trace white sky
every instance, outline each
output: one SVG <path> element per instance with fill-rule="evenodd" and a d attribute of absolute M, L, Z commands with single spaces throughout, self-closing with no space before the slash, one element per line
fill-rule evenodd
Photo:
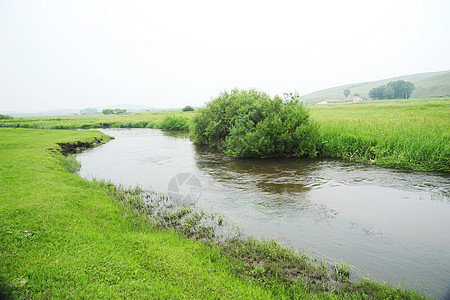
<path fill-rule="evenodd" d="M 382 79 L 401 75 L 450 69 L 450 0 L 370 0 L 248 1 L 244 0 L 212 1 L 124 1 L 0 0 L 0 111 L 39 111 L 61 108 L 86 108 L 124 103 L 141 104 L 156 108 L 181 107 L 187 105 L 200 106 L 225 89 L 240 88 L 255 88 L 273 95 L 296 90 L 302 95 L 321 89 L 343 84 Z"/>

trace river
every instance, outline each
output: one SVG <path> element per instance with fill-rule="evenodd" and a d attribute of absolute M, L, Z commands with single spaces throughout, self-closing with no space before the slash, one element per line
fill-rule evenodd
<path fill-rule="evenodd" d="M 404 283 L 405 287 L 416 289 L 438 298 L 443 298 L 450 285 L 450 175 L 443 173 L 410 171 L 389 169 L 338 160 L 322 159 L 235 159 L 197 147 L 184 137 L 154 129 L 102 129 L 101 131 L 116 138 L 106 144 L 80 153 L 77 157 L 81 164 L 80 176 L 87 179 L 105 179 L 128 186 L 140 185 L 146 189 L 167 192 L 172 189 L 169 184 L 180 173 L 193 174 L 202 186 L 195 200 L 197 206 L 211 212 L 221 213 L 226 219 L 235 224 L 245 233 L 256 237 L 275 238 L 285 245 L 294 248 L 320 260 L 350 263 L 354 273 L 393 285 Z"/>

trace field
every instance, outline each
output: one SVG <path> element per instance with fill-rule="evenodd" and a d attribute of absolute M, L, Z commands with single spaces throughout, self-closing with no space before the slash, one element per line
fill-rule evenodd
<path fill-rule="evenodd" d="M 131 113 L 116 115 L 83 115 L 56 117 L 17 118 L 0 120 L 0 127 L 50 129 L 78 129 L 101 128 L 107 128 L 111 127 L 118 128 L 149 128 L 172 129 L 176 130 L 189 128 L 179 128 L 175 126 L 170 126 L 175 117 L 184 126 L 193 115 L 193 112 L 185 112 L 170 110 L 167 111 Z"/>
<path fill-rule="evenodd" d="M 159 227 L 146 215 L 117 200 L 109 184 L 86 181 L 68 171 L 72 161 L 60 153 L 58 143 L 74 143 L 93 146 L 109 141 L 108 137 L 97 131 L 42 130 L 15 128 L 0 128 L 0 192 L 2 196 L 0 204 L 0 261 L 0 296 L 21 299 L 76 298 L 188 298 L 269 299 L 273 298 L 358 299 L 362 298 L 381 299 L 422 299 L 414 291 L 408 292 L 364 280 L 359 283 L 352 283 L 345 280 L 348 270 L 345 265 L 335 267 L 336 278 L 341 278 L 340 288 L 326 292 L 322 290 L 328 276 L 323 271 L 325 267 L 309 265 L 303 255 L 297 256 L 291 251 L 282 249 L 277 243 L 251 240 L 235 240 L 221 247 L 188 239 L 176 231 Z M 291 275 L 293 270 L 301 274 L 306 270 L 312 270 L 317 278 L 323 278 L 316 283 L 308 283 L 301 278 L 294 281 L 281 277 L 283 267 Z"/>
<path fill-rule="evenodd" d="M 321 156 L 332 157 L 395 168 L 435 171 L 450 171 L 450 99 L 440 99 L 438 100 L 398 100 L 374 101 L 358 103 L 316 105 L 310 107 L 311 116 L 320 125 L 324 146 Z"/>
<path fill-rule="evenodd" d="M 450 99 L 430 99 L 426 100 L 393 100 L 309 106 L 312 117 L 320 127 L 322 142 L 320 156 L 325 157 L 340 158 L 348 160 L 394 168 L 430 171 L 450 171 Z M 196 112 L 166 111 L 164 112 L 148 112 L 119 115 L 102 115 L 38 118 L 21 118 L 0 120 L 0 127 L 52 129 L 80 129 L 113 127 L 126 128 L 156 128 L 178 130 L 187 130 L 191 119 Z"/>

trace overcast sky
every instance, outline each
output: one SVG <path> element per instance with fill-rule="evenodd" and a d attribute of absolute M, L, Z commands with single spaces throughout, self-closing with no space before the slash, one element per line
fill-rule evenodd
<path fill-rule="evenodd" d="M 0 0 L 0 111 L 39 111 L 61 108 L 82 108 L 104 106 L 122 103 L 141 104 L 156 108 L 183 107 L 187 105 L 200 106 L 225 89 L 240 88 L 255 88 L 273 95 L 296 90 L 302 95 L 321 89 L 349 83 L 375 80 L 415 73 L 450 70 L 450 0 L 383 0 L 249 1 L 243 0 L 212 1 L 124 1 Z"/>

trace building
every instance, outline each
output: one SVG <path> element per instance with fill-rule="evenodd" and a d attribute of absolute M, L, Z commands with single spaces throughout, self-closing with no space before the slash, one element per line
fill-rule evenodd
<path fill-rule="evenodd" d="M 315 104 L 321 104 L 336 103 L 342 103 L 342 101 L 340 100 L 330 100 L 316 99 L 318 100 L 313 100 L 312 103 Z"/>
<path fill-rule="evenodd" d="M 364 100 L 358 96 L 353 96 L 355 97 L 348 97 L 343 101 L 346 102 L 361 102 Z"/>

